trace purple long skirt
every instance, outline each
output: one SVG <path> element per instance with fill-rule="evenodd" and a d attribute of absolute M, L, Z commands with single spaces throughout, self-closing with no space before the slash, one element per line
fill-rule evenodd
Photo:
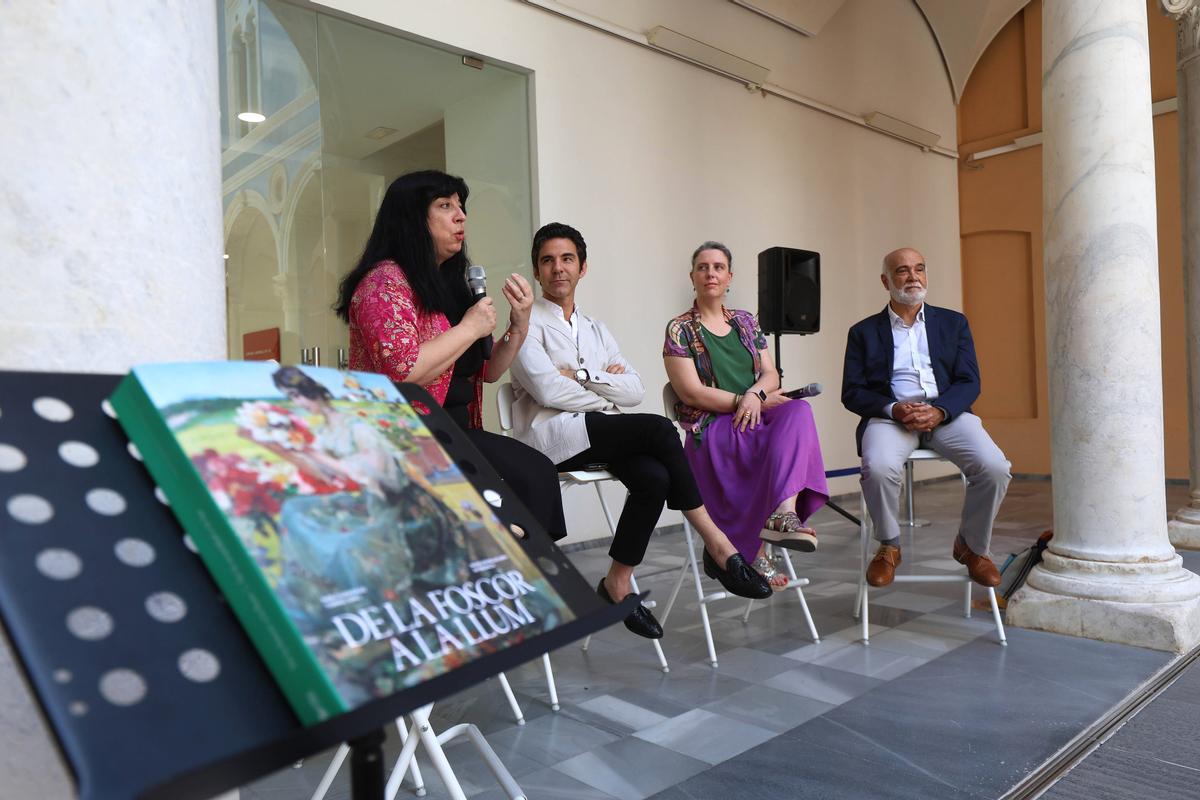
<path fill-rule="evenodd" d="M 686 433 L 685 451 L 709 515 L 746 560 L 754 560 L 761 543 L 759 537 L 768 517 L 786 498 L 797 495 L 797 515 L 804 521 L 829 500 L 828 490 L 818 437 L 810 405 L 805 400 L 794 400 L 764 412 L 761 424 L 755 429 L 738 432 L 733 429 L 731 413 L 719 414 L 706 428 L 701 443 L 697 444 L 693 436 Z"/>

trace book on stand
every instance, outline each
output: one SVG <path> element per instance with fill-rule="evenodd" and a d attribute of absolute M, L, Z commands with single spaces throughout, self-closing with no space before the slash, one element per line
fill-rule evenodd
<path fill-rule="evenodd" d="M 119 421 L 302 723 L 310 724 L 419 683 L 571 621 L 570 586 L 555 580 L 556 569 L 542 570 L 520 541 L 528 532 L 498 516 L 502 494 L 474 484 L 426 424 L 423 407 L 383 376 L 260 362 L 215 362 L 139 366 L 123 379 L 110 399 Z"/>

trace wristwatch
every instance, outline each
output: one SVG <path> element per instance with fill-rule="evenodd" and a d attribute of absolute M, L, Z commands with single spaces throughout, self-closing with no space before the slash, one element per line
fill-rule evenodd
<path fill-rule="evenodd" d="M 576 381 L 581 385 L 585 385 L 590 379 L 590 374 L 588 370 L 584 368 L 575 370 L 574 375 Z"/>
<path fill-rule="evenodd" d="M 752 393 L 753 394 L 758 397 L 764 405 L 767 400 L 767 396 L 764 390 L 760 388 L 760 389 Z"/>

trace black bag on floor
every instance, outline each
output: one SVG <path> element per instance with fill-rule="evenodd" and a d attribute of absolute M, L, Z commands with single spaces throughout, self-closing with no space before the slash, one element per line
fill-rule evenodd
<path fill-rule="evenodd" d="M 1032 568 L 1042 560 L 1042 554 L 1052 537 L 1052 531 L 1048 530 L 1040 535 L 1034 544 L 1010 556 L 1005 562 L 1001 569 L 1001 583 L 996 589 L 1000 606 L 1004 607 L 1012 594 L 1024 584 L 1027 577 Z"/>

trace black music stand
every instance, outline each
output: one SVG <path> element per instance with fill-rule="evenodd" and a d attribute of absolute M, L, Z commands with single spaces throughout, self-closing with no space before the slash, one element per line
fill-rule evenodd
<path fill-rule="evenodd" d="M 343 742 L 352 743 L 352 790 L 356 800 L 383 798 L 383 729 L 399 716 L 610 625 L 631 613 L 634 598 L 614 606 L 604 605 L 452 423 L 435 405 L 426 421 L 457 462 L 471 461 L 472 482 L 504 494 L 503 518 L 533 532 L 524 546 L 541 568 L 553 572 L 576 620 L 421 684 L 305 729 L 294 715 L 167 506 L 155 498 L 155 486 L 119 427 L 101 408 L 121 376 L 0 372 L 0 620 L 83 799 L 131 798 L 183 800 L 209 798 Z M 405 396 L 425 396 L 406 384 Z"/>

